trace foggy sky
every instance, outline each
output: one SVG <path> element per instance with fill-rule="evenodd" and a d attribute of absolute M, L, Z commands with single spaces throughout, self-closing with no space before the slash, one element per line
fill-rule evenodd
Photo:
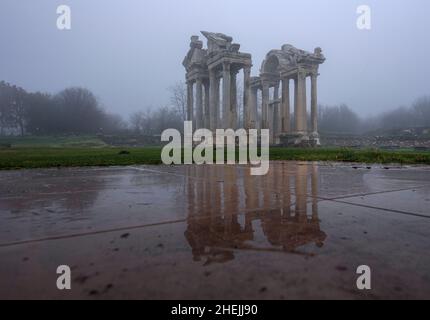
<path fill-rule="evenodd" d="M 252 74 L 257 75 L 266 53 L 272 49 L 280 49 L 285 42 L 309 51 L 320 45 L 327 60 L 320 68 L 319 87 L 319 103 L 331 105 L 345 103 L 362 115 L 374 114 L 403 105 L 408 105 L 421 95 L 430 95 L 430 36 L 430 2 L 425 0 L 307 0 L 303 1 L 279 0 L 115 0 L 0 0 L 0 79 L 21 86 L 29 91 L 41 91 L 54 93 L 68 86 L 85 86 L 95 93 L 107 110 L 122 114 L 126 117 L 133 111 L 169 104 L 168 87 L 184 79 L 184 69 L 181 63 L 188 50 L 190 36 L 204 30 L 229 34 L 241 45 L 241 51 L 251 53 L 254 65 Z M 372 31 L 358 30 L 356 26 L 356 7 L 366 3 L 372 7 Z M 70 5 L 72 12 L 72 31 L 61 31 L 56 28 L 56 7 L 62 4 Z"/>

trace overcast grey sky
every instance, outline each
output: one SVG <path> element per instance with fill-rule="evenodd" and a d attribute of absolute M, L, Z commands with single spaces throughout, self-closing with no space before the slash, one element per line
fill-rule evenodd
<path fill-rule="evenodd" d="M 328 61 L 320 67 L 319 90 L 319 103 L 326 104 L 346 103 L 356 111 L 366 115 L 409 104 L 417 97 L 430 94 L 430 36 L 430 0 L 295 0 L 216 0 L 0 0 L 0 79 L 19 85 L 30 91 L 56 92 L 68 86 L 84 86 L 93 91 L 107 109 L 124 115 L 151 106 L 155 107 L 169 103 L 167 87 L 184 79 L 184 70 L 181 63 L 189 47 L 189 37 L 203 30 L 226 33 L 241 45 L 241 51 L 251 53 L 253 57 L 253 75 L 257 75 L 262 61 L 267 52 L 288 43 L 309 51 L 320 45 Z M 56 7 L 62 4 L 70 5 L 72 12 L 72 31 L 59 31 L 56 26 Z M 358 30 L 356 26 L 356 8 L 362 4 L 370 5 L 372 12 L 372 31 Z"/>

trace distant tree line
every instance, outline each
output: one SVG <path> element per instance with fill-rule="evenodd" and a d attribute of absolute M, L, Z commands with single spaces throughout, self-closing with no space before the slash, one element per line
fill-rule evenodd
<path fill-rule="evenodd" d="M 111 114 L 103 110 L 94 94 L 87 89 L 76 87 L 68 88 L 54 95 L 38 92 L 34 93 L 30 93 L 19 87 L 2 81 L 0 84 L 0 135 L 11 134 L 32 134 L 36 135 L 49 134 L 83 134 L 110 133 L 125 129 L 125 124 L 120 116 Z"/>
<path fill-rule="evenodd" d="M 361 134 L 379 130 L 383 131 L 397 129 L 405 129 L 423 127 L 430 128 L 430 97 L 423 97 L 418 99 L 409 107 L 403 107 L 382 113 L 382 114 L 365 118 L 361 118 L 346 105 L 334 106 L 320 106 L 318 115 L 319 121 L 319 131 L 322 133 L 334 133 Z"/>
<path fill-rule="evenodd" d="M 40 92 L 30 93 L 17 86 L 1 81 L 0 86 L 0 135 L 12 135 L 89 134 L 105 134 L 132 133 L 146 135 L 158 135 L 168 128 L 183 129 L 183 122 L 186 117 L 186 87 L 183 81 L 167 89 L 170 95 L 170 105 L 153 110 L 149 108 L 133 113 L 126 122 L 121 116 L 109 113 L 104 110 L 93 93 L 87 89 L 78 87 L 67 88 L 54 95 Z M 319 106 L 318 113 L 318 119 L 319 131 L 323 134 L 360 134 L 379 130 L 402 129 L 417 127 L 430 127 L 430 97 L 422 97 L 414 102 L 410 107 L 403 107 L 374 116 L 362 119 L 345 104 L 337 106 Z M 242 107 L 240 98 L 238 102 L 239 114 Z"/>

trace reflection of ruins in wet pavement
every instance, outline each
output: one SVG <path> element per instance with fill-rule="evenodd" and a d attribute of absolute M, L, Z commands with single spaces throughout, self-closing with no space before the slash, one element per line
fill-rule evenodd
<path fill-rule="evenodd" d="M 216 181 L 222 180 L 223 184 L 203 185 L 189 177 L 187 192 L 188 204 L 188 227 L 185 233 L 187 240 L 192 248 L 193 257 L 197 262 L 204 258 L 206 263 L 227 261 L 235 258 L 232 249 L 282 251 L 295 252 L 301 247 L 312 243 L 319 247 L 323 246 L 326 235 L 320 229 L 318 214 L 318 166 L 314 163 L 309 169 L 306 165 L 298 166 L 293 177 L 284 172 L 289 164 L 284 164 L 280 175 L 271 173 L 267 177 L 263 183 L 253 176 L 244 175 L 242 184 L 236 183 L 238 173 L 235 167 L 221 166 L 209 168 L 197 167 L 188 167 L 186 171 L 195 171 L 194 175 L 200 176 L 206 174 L 214 175 Z M 267 240 L 267 244 L 259 244 L 255 242 L 256 225 Z M 282 193 L 273 197 L 273 190 L 282 189 Z M 309 183 L 311 187 L 311 197 L 307 197 L 307 187 Z M 242 199 L 245 205 L 241 208 L 240 203 Z M 187 177 L 194 176 L 188 172 Z M 308 200 L 311 204 L 308 209 Z M 289 183 L 292 178 L 294 183 Z"/>
<path fill-rule="evenodd" d="M 248 166 L 211 165 L 195 166 L 151 166 L 0 171 L 0 298 L 131 298 L 154 299 L 259 299 L 320 298 L 430 298 L 430 212 L 430 169 L 426 167 L 365 167 L 343 164 L 275 161 L 270 163 L 270 170 L 267 176 L 250 176 Z M 356 268 L 364 263 L 372 268 L 372 291 L 359 291 L 356 287 Z M 66 264 L 72 269 L 72 291 L 56 290 L 56 267 Z"/>

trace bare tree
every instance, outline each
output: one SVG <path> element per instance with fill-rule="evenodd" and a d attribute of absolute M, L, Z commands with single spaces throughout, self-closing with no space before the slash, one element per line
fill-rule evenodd
<path fill-rule="evenodd" d="M 184 122 L 186 120 L 187 100 L 187 88 L 185 83 L 183 82 L 179 82 L 174 85 L 168 88 L 169 91 L 171 95 L 170 97 L 170 101 L 172 105 L 179 114 Z"/>
<path fill-rule="evenodd" d="M 151 108 L 146 108 L 145 111 L 138 111 L 134 113 L 130 116 L 130 122 L 132 130 L 139 134 L 148 135 L 152 135 L 158 133 L 155 128 L 158 126 L 158 122 L 155 116 L 156 113 L 153 112 Z"/>
<path fill-rule="evenodd" d="M 12 105 L 12 87 L 7 83 L 3 81 L 1 82 L 0 83 L 0 135 L 4 135 L 6 129 L 10 127 L 12 120 L 12 111 L 11 113 Z"/>
<path fill-rule="evenodd" d="M 73 87 L 64 90 L 59 93 L 55 97 L 61 110 L 63 116 L 62 118 L 64 122 L 63 127 L 67 132 L 88 133 L 99 133 L 103 125 L 104 112 L 100 107 L 96 98 L 92 92 L 85 88 Z"/>
<path fill-rule="evenodd" d="M 19 129 L 21 136 L 24 136 L 26 123 L 26 113 L 28 105 L 27 102 L 27 93 L 21 88 L 14 86 L 14 95 L 12 105 L 12 116 L 15 127 Z"/>
<path fill-rule="evenodd" d="M 321 132 L 338 133 L 358 133 L 360 130 L 361 120 L 357 114 L 351 110 L 348 106 L 344 105 L 338 106 L 320 106 L 318 117 L 319 127 Z"/>
<path fill-rule="evenodd" d="M 416 124 L 420 126 L 430 126 L 430 98 L 429 96 L 425 96 L 420 98 L 415 101 L 412 107 L 412 112 L 414 113 L 416 121 Z"/>

